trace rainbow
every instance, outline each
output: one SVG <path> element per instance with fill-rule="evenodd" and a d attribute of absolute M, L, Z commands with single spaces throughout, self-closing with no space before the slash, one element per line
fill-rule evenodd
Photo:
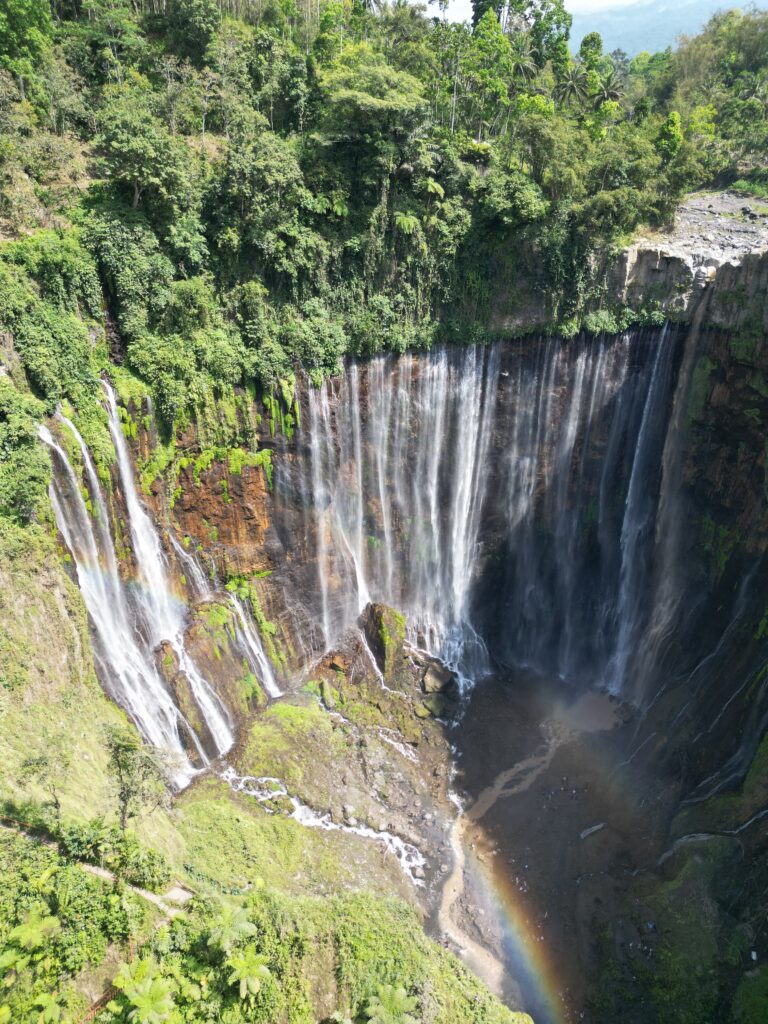
<path fill-rule="evenodd" d="M 556 965 L 549 956 L 546 944 L 514 879 L 500 872 L 494 872 L 491 867 L 492 857 L 487 858 L 488 865 L 468 852 L 465 867 L 480 906 L 488 913 L 493 913 L 502 931 L 503 960 L 508 975 L 518 985 L 520 1009 L 530 1014 L 536 1024 L 567 1024 L 572 1019 L 567 1008 L 562 983 L 559 978 Z"/>

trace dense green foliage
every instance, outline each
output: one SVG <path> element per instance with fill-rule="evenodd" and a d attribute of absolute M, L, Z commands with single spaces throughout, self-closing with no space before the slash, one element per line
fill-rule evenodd
<path fill-rule="evenodd" d="M 313 1024 L 324 1011 L 332 1019 L 401 1024 L 455 1020 L 470 1024 L 514 1024 L 522 1018 L 501 1006 L 452 956 L 425 937 L 417 914 L 398 901 L 352 894 L 329 899 L 286 897 L 262 886 L 239 900 L 196 899 L 185 913 L 150 931 L 152 908 L 130 890 L 88 875 L 76 861 L 93 860 L 110 845 L 126 842 L 119 832 L 94 823 L 63 827 L 65 855 L 9 829 L 0 829 L 0 866 L 4 880 L 0 909 L 0 1008 L 16 1023 L 78 1020 L 86 1006 L 75 979 L 83 969 L 99 964 L 111 943 L 124 963 L 109 975 L 118 993 L 97 1018 L 100 1023 L 133 1021 L 149 1024 L 207 1024 L 214 1021 Z M 107 866 L 116 866 L 107 853 Z"/>
<path fill-rule="evenodd" d="M 61 1010 L 78 1005 L 74 993 L 66 984 L 67 979 L 76 975 L 88 965 L 97 965 L 103 958 L 110 943 L 124 944 L 143 922 L 144 910 L 140 902 L 120 889 L 90 876 L 77 866 L 66 862 L 51 849 L 3 828 L 0 832 L 0 870 L 3 880 L 0 902 L 0 974 L 0 1012 L 4 1005 L 13 1022 L 40 1021 L 59 1021 Z"/>
<path fill-rule="evenodd" d="M 171 873 L 165 858 L 153 850 L 142 847 L 131 832 L 127 832 L 116 826 L 107 825 L 103 819 L 97 818 L 84 823 L 66 823 L 55 831 L 61 851 L 70 860 L 96 864 L 109 870 L 127 883 L 151 891 L 161 891 L 171 882 Z"/>
<path fill-rule="evenodd" d="M 312 1002 L 323 991 L 328 1021 L 372 1021 L 378 1024 L 459 1021 L 469 1024 L 514 1024 L 520 1018 L 493 1000 L 450 955 L 425 938 L 417 915 L 396 900 L 375 900 L 366 896 L 339 896 L 329 900 L 284 897 L 265 889 L 257 889 L 245 901 L 220 904 L 199 900 L 188 914 L 159 929 L 136 963 L 123 967 L 116 982 L 121 993 L 97 1019 L 103 1024 L 132 1020 L 196 1024 L 215 1021 L 314 1024 L 323 1009 Z M 157 1017 L 148 1015 L 152 1006 Z"/>
<path fill-rule="evenodd" d="M 102 410 L 99 375 L 115 356 L 144 384 L 166 429 L 192 417 L 215 426 L 209 444 L 230 450 L 251 442 L 235 427 L 219 430 L 208 410 L 223 400 L 232 406 L 235 387 L 257 383 L 284 419 L 298 366 L 316 378 L 334 371 L 345 353 L 369 354 L 447 339 L 483 340 L 498 295 L 514 296 L 533 284 L 565 332 L 620 325 L 610 311 L 584 318 L 596 254 L 613 246 L 642 223 L 663 223 L 684 190 L 719 180 L 762 193 L 767 187 L 763 159 L 768 141 L 768 15 L 719 14 L 702 35 L 660 55 L 605 55 L 599 35 L 587 36 L 575 56 L 567 50 L 569 19 L 560 0 L 512 0 L 506 5 L 474 4 L 474 28 L 447 22 L 401 2 L 372 9 L 351 0 L 327 0 L 305 7 L 265 0 L 93 0 L 87 4 L 14 0 L 0 14 L 0 230 L 13 239 L 0 247 L 0 327 L 9 330 L 20 362 L 0 383 L 0 513 L 24 525 L 43 505 L 48 468 L 35 437 L 35 420 L 67 400 L 103 473 L 113 457 Z"/>
<path fill-rule="evenodd" d="M 485 340 L 497 296 L 536 284 L 563 329 L 616 330 L 622 323 L 611 310 L 586 315 L 595 255 L 616 246 L 639 226 L 663 224 L 686 189 L 718 183 L 768 195 L 768 15 L 725 13 L 673 54 L 606 55 L 599 36 L 587 36 L 576 55 L 568 51 L 569 18 L 559 0 L 476 1 L 472 26 L 451 24 L 403 2 L 371 5 L 352 0 L 104 0 L 3 0 L 0 20 L 0 531 L 7 549 L 43 543 L 43 529 L 28 525 L 46 516 L 50 463 L 36 426 L 60 404 L 72 411 L 102 474 L 113 457 L 99 376 L 107 370 L 123 397 L 151 398 L 166 436 L 141 471 L 146 487 L 161 469 L 186 467 L 168 439 L 172 429 L 196 417 L 201 447 L 192 477 L 215 458 L 226 459 L 231 474 L 250 464 L 270 472 L 269 453 L 256 453 L 239 419 L 235 388 L 262 388 L 271 432 L 291 433 L 296 421 L 293 380 L 300 367 L 315 379 L 335 371 L 345 353 L 364 355 L 451 340 Z M 401 905 L 357 895 L 321 900 L 280 897 L 265 887 L 229 909 L 203 904 L 156 933 L 139 958 L 117 974 L 118 994 L 101 1021 L 315 1021 L 315 993 L 331 991 L 338 1019 L 507 1022 L 513 1018 L 424 935 L 417 917 Z M 159 770 L 129 732 L 115 730 L 108 750 L 120 828 L 98 820 L 55 825 L 63 856 L 20 837 L 0 834 L 1 1021 L 53 1021 L 69 999 L 68 979 L 101 960 L 111 942 L 123 953 L 142 911 L 123 891 L 86 875 L 72 860 L 103 862 L 128 882 L 159 889 L 170 879 L 166 860 L 139 846 L 125 826 L 163 795 Z M 56 781 L 66 768 L 51 746 L 29 757 L 24 770 L 61 812 Z M 24 688 L 23 653 L 0 633 L 0 652 L 17 664 L 2 680 L 8 693 Z M 269 648 L 271 631 L 248 579 L 229 583 L 250 601 Z"/>
<path fill-rule="evenodd" d="M 96 375 L 108 354 L 86 322 L 100 319 L 104 291 L 130 368 L 148 382 L 167 425 L 244 381 L 289 382 L 298 365 L 317 375 L 334 371 L 342 355 L 485 336 L 495 293 L 532 278 L 551 295 L 561 322 L 573 328 L 590 284 L 590 256 L 643 224 L 664 222 L 684 190 L 720 179 L 764 185 L 768 17 L 757 13 L 720 15 L 675 53 L 606 56 L 595 33 L 571 56 L 566 43 L 570 19 L 559 0 L 512 0 L 508 5 L 475 4 L 475 27 L 451 24 L 401 2 L 373 10 L 352 0 L 329 0 L 305 7 L 268 0 L 94 0 L 85 6 L 61 0 L 52 6 L 13 0 L 0 20 L 0 216 L 9 235 L 45 226 L 39 235 L 4 247 L 0 264 L 0 321 L 13 332 L 28 378 L 48 407 L 63 397 L 86 407 L 97 393 Z"/>

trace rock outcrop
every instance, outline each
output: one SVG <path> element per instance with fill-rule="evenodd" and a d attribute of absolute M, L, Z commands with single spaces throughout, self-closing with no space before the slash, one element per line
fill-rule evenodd
<path fill-rule="evenodd" d="M 607 261 L 601 270 L 605 275 L 605 300 L 637 310 L 657 307 L 673 319 L 684 322 L 692 319 L 705 290 L 712 290 L 704 325 L 730 330 L 742 327 L 748 319 L 755 318 L 768 330 L 768 305 L 764 302 L 768 281 L 768 207 L 753 208 L 741 197 L 728 193 L 709 194 L 702 193 L 690 197 L 681 207 L 672 230 L 644 234 L 625 250 L 613 264 Z"/>

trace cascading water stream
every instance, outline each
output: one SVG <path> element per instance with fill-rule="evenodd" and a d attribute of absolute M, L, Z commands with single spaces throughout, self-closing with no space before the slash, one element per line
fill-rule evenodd
<path fill-rule="evenodd" d="M 663 485 L 663 457 L 680 353 L 678 334 L 634 331 L 616 337 L 528 340 L 503 345 L 455 347 L 349 363 L 343 377 L 306 392 L 307 416 L 295 466 L 278 465 L 277 502 L 302 500 L 310 541 L 306 564 L 316 564 L 316 604 L 309 594 L 307 618 L 322 620 L 325 647 L 354 625 L 369 600 L 384 602 L 406 613 L 413 640 L 447 662 L 465 683 L 489 671 L 489 645 L 494 659 L 621 691 L 635 667 L 638 646 L 654 600 L 657 510 Z"/>
<path fill-rule="evenodd" d="M 226 753 L 234 743 L 234 734 L 228 712 L 211 687 L 201 674 L 188 654 L 184 642 L 185 620 L 184 605 L 173 597 L 168 579 L 165 556 L 157 533 L 138 496 L 128 449 L 122 430 L 114 390 L 104 381 L 109 419 L 109 426 L 116 454 L 120 481 L 127 508 L 133 547 L 140 583 L 135 595 L 135 601 L 147 630 L 151 645 L 155 646 L 163 641 L 169 642 L 177 656 L 180 668 L 187 678 L 194 698 L 201 711 L 219 754 Z"/>
<path fill-rule="evenodd" d="M 182 732 L 196 745 L 198 756 L 205 763 L 207 759 L 193 731 L 177 708 L 156 668 L 152 655 L 134 628 L 134 620 L 124 588 L 117 572 L 114 549 L 108 529 L 99 527 L 101 544 L 97 541 L 92 522 L 80 490 L 80 484 L 65 452 L 57 443 L 46 427 L 41 426 L 38 434 L 56 458 L 59 471 L 53 474 L 50 495 L 58 528 L 75 562 L 78 581 L 95 633 L 95 650 L 107 688 L 118 703 L 130 712 L 145 739 L 154 746 L 173 751 L 181 765 L 174 773 L 176 783 L 181 786 L 189 782 L 193 774 L 181 736 Z M 96 502 L 103 501 L 97 491 L 92 498 Z M 93 486 L 94 479 L 88 471 L 89 481 Z"/>
<path fill-rule="evenodd" d="M 488 667 L 486 648 L 469 621 L 468 598 L 477 549 L 484 490 L 484 466 L 491 434 L 499 360 L 498 351 L 472 346 L 462 350 L 440 350 L 422 364 L 406 354 L 398 363 L 392 357 L 377 357 L 362 369 L 352 363 L 345 379 L 309 392 L 309 458 L 301 490 L 313 498 L 321 613 L 326 646 L 346 628 L 352 626 L 369 600 L 381 600 L 407 611 L 413 631 L 462 676 L 481 675 Z M 444 461 L 444 431 L 449 434 L 456 456 L 449 467 Z M 366 394 L 361 393 L 361 377 L 365 376 Z"/>
<path fill-rule="evenodd" d="M 186 607 L 172 594 L 163 550 L 157 533 L 139 498 L 112 388 L 105 382 L 110 431 L 116 454 L 120 487 L 126 507 L 137 574 L 137 582 L 125 584 L 120 577 L 106 501 L 87 445 L 71 420 L 59 412 L 56 419 L 70 432 L 80 451 L 94 516 L 90 515 L 83 498 L 78 477 L 62 447 L 44 426 L 39 435 L 53 453 L 55 470 L 50 494 L 59 529 L 75 561 L 78 579 L 96 636 L 96 655 L 108 690 L 131 715 L 148 743 L 172 752 L 180 767 L 173 769 L 176 785 L 185 785 L 196 771 L 188 758 L 191 750 L 198 766 L 207 766 L 211 754 L 220 755 L 230 749 L 235 739 L 229 713 L 195 664 L 185 645 Z M 157 646 L 166 642 L 172 649 L 215 749 L 206 752 L 200 738 L 177 706 L 156 664 Z M 271 696 L 278 692 L 271 667 L 241 608 L 235 610 L 240 623 L 238 631 L 247 659 Z M 210 587 L 196 561 L 171 539 L 201 598 L 210 596 Z"/>
<path fill-rule="evenodd" d="M 109 517 L 99 481 L 92 458 L 83 438 L 71 420 L 57 410 L 56 417 L 68 429 L 75 439 L 80 450 L 88 481 L 89 492 L 94 506 L 94 512 L 100 536 L 100 549 L 107 560 L 109 571 L 114 578 L 118 577 L 117 563 L 109 527 Z"/>
<path fill-rule="evenodd" d="M 252 671 L 264 688 L 268 696 L 274 699 L 282 695 L 282 691 L 277 682 L 272 666 L 249 616 L 239 598 L 234 594 L 228 594 L 229 602 L 235 613 L 239 630 L 241 647 L 246 656 Z"/>
<path fill-rule="evenodd" d="M 185 568 L 185 576 L 187 584 L 191 584 L 197 598 L 205 600 L 212 594 L 212 588 L 210 583 L 196 559 L 188 552 L 169 531 L 169 540 L 180 562 Z"/>
<path fill-rule="evenodd" d="M 237 622 L 237 641 L 253 673 L 263 686 L 268 696 L 274 699 L 281 696 L 282 692 L 275 677 L 274 671 L 253 623 L 242 602 L 235 594 L 227 592 L 227 600 L 235 615 Z M 203 572 L 193 555 L 186 551 L 173 535 L 169 533 L 169 540 L 180 561 L 186 568 L 198 598 L 207 601 L 215 596 L 214 588 Z"/>
<path fill-rule="evenodd" d="M 621 555 L 620 585 L 616 613 L 619 624 L 615 650 L 608 667 L 604 683 L 614 693 L 622 693 L 629 663 L 642 628 L 644 603 L 648 590 L 647 564 L 642 556 L 644 544 L 653 533 L 658 502 L 658 487 L 653 486 L 653 477 L 660 472 L 659 460 L 666 434 L 664 406 L 668 399 L 669 387 L 665 386 L 672 367 L 672 347 L 667 343 L 668 331 L 665 327 L 658 344 L 644 406 L 631 472 L 620 539 Z"/>

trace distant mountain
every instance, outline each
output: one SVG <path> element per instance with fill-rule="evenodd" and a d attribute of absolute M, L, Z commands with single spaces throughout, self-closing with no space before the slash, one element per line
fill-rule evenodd
<path fill-rule="evenodd" d="M 637 0 L 635 4 L 590 12 L 574 13 L 571 40 L 572 49 L 577 49 L 583 37 L 590 32 L 597 31 L 602 35 L 606 52 L 619 48 L 631 55 L 647 50 L 653 53 L 674 44 L 680 34 L 692 35 L 699 31 L 716 11 L 738 6 L 747 7 L 746 2 L 722 0 Z M 768 9 L 768 0 L 755 4 L 761 10 Z"/>

